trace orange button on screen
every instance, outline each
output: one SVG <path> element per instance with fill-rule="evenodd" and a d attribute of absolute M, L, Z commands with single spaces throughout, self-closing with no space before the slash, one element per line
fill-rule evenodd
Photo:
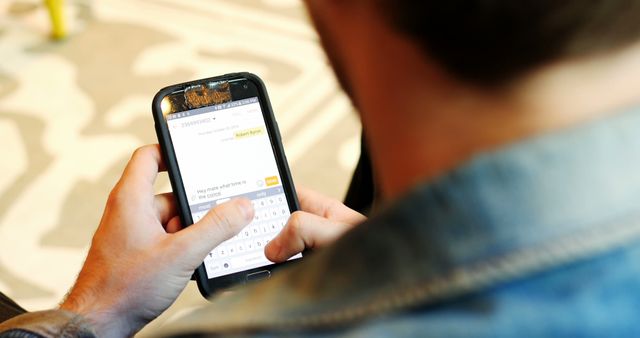
<path fill-rule="evenodd" d="M 277 185 L 279 184 L 278 177 L 276 176 L 270 176 L 272 177 L 267 177 L 265 178 L 266 186 L 272 186 Z"/>

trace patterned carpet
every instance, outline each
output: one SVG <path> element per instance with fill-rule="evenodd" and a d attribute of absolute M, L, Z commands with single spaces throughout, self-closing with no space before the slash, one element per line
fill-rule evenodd
<path fill-rule="evenodd" d="M 0 134 L 2 159 L 0 163 L 0 289 L 32 311 L 54 306 L 70 287 L 81 265 L 93 232 L 98 223 L 106 197 L 131 153 L 137 146 L 157 141 L 149 108 L 151 99 L 159 88 L 178 82 L 236 71 L 251 71 L 261 76 L 267 84 L 296 182 L 340 198 L 344 192 L 359 149 L 359 123 L 349 102 L 339 90 L 300 2 L 293 0 L 134 0 L 66 1 L 71 30 L 69 39 L 56 43 L 48 40 L 49 22 L 43 1 L 3 0 L 0 5 Z M 205 302 L 191 284 L 170 310 L 154 325 Z M 163 176 L 158 183 L 158 191 L 169 191 L 168 180 Z"/>

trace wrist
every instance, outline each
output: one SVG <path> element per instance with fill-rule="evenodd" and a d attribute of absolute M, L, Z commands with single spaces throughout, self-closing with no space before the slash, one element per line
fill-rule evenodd
<path fill-rule="evenodd" d="M 62 310 L 75 313 L 83 318 L 91 327 L 98 337 L 127 337 L 132 336 L 136 332 L 128 323 L 127 319 L 122 316 L 118 316 L 118 311 L 114 310 L 113 306 L 105 303 L 93 297 L 81 296 L 77 293 L 72 291 L 65 300 L 59 307 Z"/>

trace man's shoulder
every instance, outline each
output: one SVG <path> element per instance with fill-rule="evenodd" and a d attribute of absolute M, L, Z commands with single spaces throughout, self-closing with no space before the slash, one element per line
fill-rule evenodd
<path fill-rule="evenodd" d="M 594 254 L 494 281 L 478 279 L 464 287 L 457 287 L 459 280 L 454 279 L 443 282 L 447 276 L 438 274 L 432 279 L 427 279 L 420 285 L 405 284 L 399 279 L 389 279 L 387 283 L 378 284 L 373 278 L 380 278 L 380 274 L 362 275 L 369 268 L 375 272 L 375 267 L 354 254 L 362 268 L 356 271 L 335 273 L 340 257 L 331 249 L 326 254 L 284 271 L 266 283 L 261 283 L 235 293 L 214 298 L 210 305 L 176 323 L 167 331 L 177 335 L 198 333 L 204 336 L 279 336 L 286 335 L 328 337 L 351 337 L 474 336 L 479 337 L 516 336 L 524 332 L 529 336 L 544 336 L 564 334 L 572 336 L 594 336 L 614 334 L 625 336 L 640 335 L 640 330 L 635 324 L 640 310 L 640 244 L 631 243 Z M 415 277 L 400 269 L 394 270 L 389 267 L 392 262 L 382 262 L 383 269 L 388 273 L 409 279 Z M 362 237 L 354 236 L 344 242 L 353 245 Z"/>
<path fill-rule="evenodd" d="M 528 336 L 566 335 L 571 336 L 636 336 L 640 334 L 640 328 L 635 324 L 640 311 L 640 245 L 613 251 L 601 256 L 580 261 L 555 269 L 534 274 L 525 278 L 475 292 L 462 294 L 441 300 L 362 317 L 353 320 L 332 325 L 330 319 L 325 323 L 298 322 L 283 327 L 278 319 L 271 325 L 253 326 L 251 317 L 244 318 L 245 328 L 240 325 L 214 328 L 200 322 L 199 329 L 182 331 L 191 336 L 195 333 L 204 337 L 232 336 L 243 337 L 298 336 L 331 337 L 462 337 L 483 337 L 518 336 L 524 333 Z M 256 290 L 240 297 L 260 297 Z M 178 333 L 173 337 L 186 336 Z M 228 315 L 219 313 L 223 318 Z"/>

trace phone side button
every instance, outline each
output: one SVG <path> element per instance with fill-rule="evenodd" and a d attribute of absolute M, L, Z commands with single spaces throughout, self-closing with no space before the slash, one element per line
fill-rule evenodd
<path fill-rule="evenodd" d="M 268 270 L 263 270 L 265 271 L 260 271 L 246 275 L 246 281 L 249 282 L 256 281 L 268 278 L 271 276 L 271 272 Z"/>

